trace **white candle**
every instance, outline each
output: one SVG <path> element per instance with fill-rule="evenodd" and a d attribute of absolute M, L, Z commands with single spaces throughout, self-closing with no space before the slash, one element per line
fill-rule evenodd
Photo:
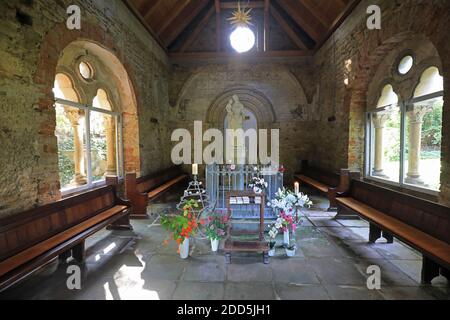
<path fill-rule="evenodd" d="M 192 167 L 192 174 L 194 175 L 198 175 L 198 164 L 193 164 Z"/>
<path fill-rule="evenodd" d="M 295 193 L 298 194 L 299 192 L 299 182 L 295 182 L 294 185 Z"/>

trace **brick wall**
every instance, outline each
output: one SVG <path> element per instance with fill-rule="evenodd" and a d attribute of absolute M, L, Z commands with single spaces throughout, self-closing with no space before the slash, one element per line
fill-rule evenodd
<path fill-rule="evenodd" d="M 170 140 L 170 133 L 164 125 L 168 110 L 168 83 L 167 56 L 120 0 L 97 1 L 91 0 L 71 1 L 34 0 L 36 1 L 0 1 L 0 164 L 0 216 L 4 216 L 60 198 L 57 160 L 57 141 L 54 134 L 55 118 L 52 89 L 58 58 L 63 48 L 73 41 L 82 39 L 95 42 L 113 53 L 123 64 L 130 78 L 135 95 L 139 122 L 139 130 L 127 127 L 130 135 L 139 132 L 138 140 L 140 159 L 129 159 L 134 169 L 140 170 L 143 174 L 155 171 L 170 165 L 170 153 L 163 142 Z M 75 3 L 81 7 L 82 21 L 81 30 L 70 31 L 65 27 L 66 7 Z M 125 145 L 125 152 L 132 155 L 136 153 Z"/>

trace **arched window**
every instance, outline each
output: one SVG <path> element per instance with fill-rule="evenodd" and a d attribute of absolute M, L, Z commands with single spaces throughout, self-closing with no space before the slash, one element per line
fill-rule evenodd
<path fill-rule="evenodd" d="M 406 187 L 438 191 L 440 187 L 441 145 L 442 127 L 443 89 L 443 78 L 439 73 L 438 67 L 428 67 L 421 75 L 419 82 L 414 91 L 413 97 L 406 101 L 400 101 L 391 84 L 385 86 L 380 94 L 377 104 L 368 114 L 368 165 L 367 172 L 370 177 L 392 182 Z"/>
<path fill-rule="evenodd" d="M 401 122 L 400 111 L 398 104 L 398 96 L 394 91 L 392 85 L 388 84 L 383 87 L 377 103 L 376 109 L 370 114 L 371 144 L 370 154 L 372 155 L 370 159 L 371 167 L 371 176 L 388 180 L 399 183 L 400 163 L 399 155 Z"/>
<path fill-rule="evenodd" d="M 117 127 L 120 120 L 120 114 L 115 111 L 112 103 L 108 96 L 107 91 L 101 88 L 97 89 L 95 97 L 89 97 L 90 88 L 95 82 L 90 83 L 77 80 L 73 76 L 74 81 L 67 75 L 59 72 L 55 77 L 55 82 L 53 90 L 55 97 L 56 119 L 56 127 L 55 134 L 58 140 L 58 148 L 59 170 L 61 188 L 63 193 L 71 193 L 78 190 L 95 186 L 104 181 L 106 175 L 119 175 L 118 167 L 119 157 L 117 145 L 119 144 Z M 90 77 L 94 71 L 92 66 L 87 64 L 83 67 L 79 64 L 79 69 L 72 72 L 79 71 L 83 78 Z M 82 104 L 75 88 L 83 90 L 87 104 Z"/>
<path fill-rule="evenodd" d="M 406 184 L 428 188 L 434 190 L 440 190 L 442 121 L 443 101 L 443 77 L 439 75 L 439 70 L 435 67 L 429 67 L 421 75 L 419 83 L 415 89 L 413 99 L 406 104 L 406 112 L 405 131 L 406 135 L 405 144 L 405 173 L 404 180 Z"/>

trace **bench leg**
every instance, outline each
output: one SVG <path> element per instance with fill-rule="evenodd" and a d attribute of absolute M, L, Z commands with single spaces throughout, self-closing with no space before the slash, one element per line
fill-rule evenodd
<path fill-rule="evenodd" d="M 375 243 L 381 236 L 382 230 L 378 227 L 376 225 L 370 224 L 369 233 L 369 243 Z"/>
<path fill-rule="evenodd" d="M 268 252 L 263 252 L 263 263 L 265 264 L 269 264 L 269 257 Z"/>
<path fill-rule="evenodd" d="M 129 215 L 126 215 L 112 223 L 111 225 L 107 226 L 107 230 L 133 230 L 133 228 L 130 223 L 130 220 Z"/>
<path fill-rule="evenodd" d="M 432 280 L 440 274 L 439 272 L 440 266 L 433 261 L 428 258 L 424 256 L 423 257 L 422 269 L 421 276 L 421 282 L 424 284 L 430 284 Z"/>
<path fill-rule="evenodd" d="M 383 232 L 383 236 L 387 241 L 387 243 L 392 244 L 394 242 L 394 238 L 392 234 L 388 232 L 384 231 Z"/>
<path fill-rule="evenodd" d="M 59 255 L 59 262 L 64 264 L 67 263 L 67 259 L 72 256 L 72 252 L 73 251 L 70 250 L 66 251 Z"/>
<path fill-rule="evenodd" d="M 445 277 L 446 278 L 449 285 L 450 285 L 450 270 L 442 267 L 441 270 L 441 275 Z"/>
<path fill-rule="evenodd" d="M 231 252 L 226 252 L 225 254 L 226 264 L 231 264 Z"/>
<path fill-rule="evenodd" d="M 83 263 L 85 259 L 85 242 L 83 241 L 80 243 L 72 248 L 72 255 L 75 260 L 80 263 Z"/>

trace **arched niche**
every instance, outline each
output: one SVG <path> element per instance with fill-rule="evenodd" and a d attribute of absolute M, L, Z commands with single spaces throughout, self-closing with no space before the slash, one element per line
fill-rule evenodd
<path fill-rule="evenodd" d="M 232 87 L 219 95 L 216 98 L 208 109 L 205 120 L 209 126 L 221 129 L 224 129 L 225 120 L 227 115 L 226 106 L 235 94 L 247 110 L 253 114 L 256 120 L 258 128 L 265 129 L 271 128 L 273 124 L 277 119 L 272 105 L 268 98 L 262 93 L 252 88 L 244 87 Z"/>

